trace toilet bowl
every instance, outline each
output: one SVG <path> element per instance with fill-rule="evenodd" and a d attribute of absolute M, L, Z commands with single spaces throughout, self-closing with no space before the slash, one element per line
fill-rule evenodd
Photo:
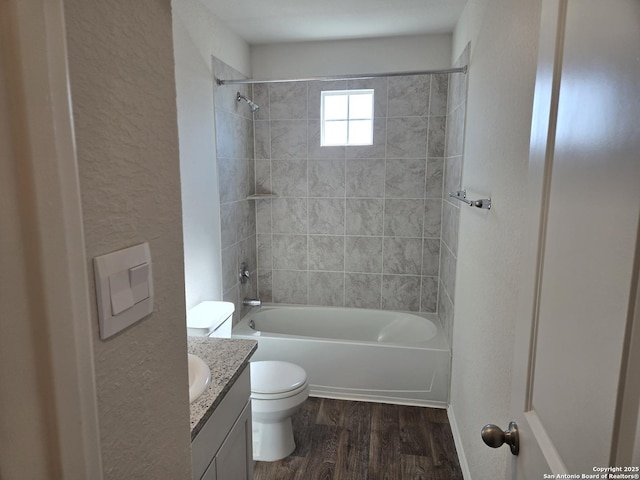
<path fill-rule="evenodd" d="M 275 461 L 287 457 L 295 450 L 295 446 L 291 418 L 309 396 L 309 388 L 306 372 L 299 366 L 288 362 L 278 361 L 257 361 L 250 363 L 253 449 L 253 459 L 257 461 Z M 208 301 L 197 305 L 187 313 L 187 330 L 189 336 L 206 336 L 230 338 L 234 307 L 233 303 Z"/>
<path fill-rule="evenodd" d="M 250 363 L 251 369 L 252 426 L 253 442 L 253 458 L 257 461 L 275 461 L 287 457 L 295 450 L 295 446 L 291 418 L 294 413 L 298 410 L 309 396 L 309 387 L 304 369 L 292 363 L 280 361 L 259 361 Z"/>

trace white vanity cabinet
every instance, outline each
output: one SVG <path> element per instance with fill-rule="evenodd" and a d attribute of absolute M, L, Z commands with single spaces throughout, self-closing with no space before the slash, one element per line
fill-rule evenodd
<path fill-rule="evenodd" d="M 192 442 L 192 458 L 193 480 L 253 480 L 253 471 L 250 392 L 250 370 L 247 366 L 216 408 L 210 417 Z"/>

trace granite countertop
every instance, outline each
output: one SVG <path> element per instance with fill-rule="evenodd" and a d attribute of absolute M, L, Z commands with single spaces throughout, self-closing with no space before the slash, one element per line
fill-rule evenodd
<path fill-rule="evenodd" d="M 202 337 L 188 337 L 188 352 L 201 358 L 209 367 L 211 371 L 211 383 L 205 392 L 190 405 L 190 415 L 191 437 L 192 441 L 202 428 L 215 409 L 240 375 L 247 364 L 251 356 L 257 348 L 257 342 L 250 340 Z"/>

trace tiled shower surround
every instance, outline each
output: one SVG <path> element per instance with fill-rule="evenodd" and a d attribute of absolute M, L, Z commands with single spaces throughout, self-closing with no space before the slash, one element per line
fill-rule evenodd
<path fill-rule="evenodd" d="M 440 281 L 441 217 L 443 202 L 443 177 L 445 157 L 448 75 L 418 75 L 332 82 L 297 82 L 253 85 L 252 97 L 261 106 L 254 116 L 256 193 L 273 193 L 277 198 L 256 201 L 256 219 L 259 297 L 265 302 L 373 308 L 410 311 L 437 312 L 439 291 L 448 285 Z M 320 91 L 374 88 L 374 133 L 372 146 L 320 147 Z M 450 263 L 443 262 L 443 268 L 450 268 Z"/>
<path fill-rule="evenodd" d="M 454 307 L 455 300 L 454 296 L 457 268 L 459 217 L 461 203 L 448 197 L 448 192 L 462 190 L 461 179 L 466 111 L 467 85 L 467 74 L 450 74 L 449 95 L 447 118 L 447 124 L 445 170 L 443 198 L 443 213 L 440 270 L 440 280 L 438 300 L 438 314 L 450 344 L 452 338 Z M 469 57 L 469 44 L 453 66 L 457 67 L 468 65 Z"/>
<path fill-rule="evenodd" d="M 246 103 L 236 102 L 236 91 L 249 96 L 250 86 L 216 86 L 214 90 L 216 137 L 216 147 L 219 185 L 222 259 L 223 300 L 235 303 L 234 322 L 242 317 L 247 309 L 242 307 L 242 299 L 246 297 L 255 298 L 257 290 L 256 251 L 256 220 L 254 202 L 246 199 L 254 190 L 254 141 L 252 113 Z M 224 63 L 214 58 L 213 63 L 214 75 L 218 78 L 242 78 L 241 74 Z M 238 273 L 243 262 L 248 263 L 252 274 L 249 282 L 241 285 Z"/>

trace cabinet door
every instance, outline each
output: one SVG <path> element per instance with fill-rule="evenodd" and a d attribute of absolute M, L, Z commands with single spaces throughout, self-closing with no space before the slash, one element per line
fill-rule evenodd
<path fill-rule="evenodd" d="M 217 476 L 217 480 L 253 480 L 252 436 L 251 413 L 251 402 L 248 402 L 223 444 L 216 456 L 215 461 Z"/>

